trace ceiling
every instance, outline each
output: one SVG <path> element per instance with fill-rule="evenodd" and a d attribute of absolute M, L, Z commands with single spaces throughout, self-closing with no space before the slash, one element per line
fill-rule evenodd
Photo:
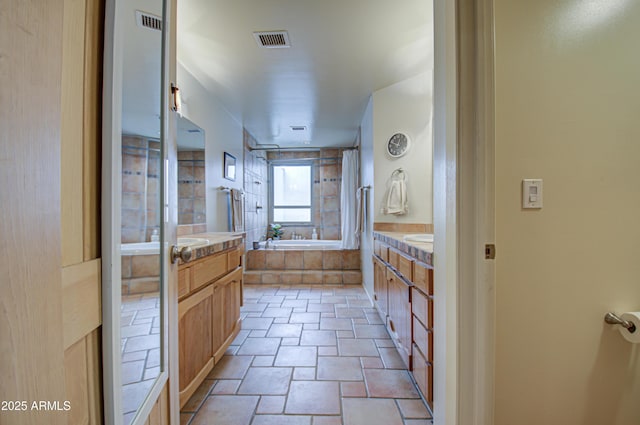
<path fill-rule="evenodd" d="M 325 147 L 353 145 L 370 95 L 375 91 L 433 68 L 433 39 L 432 0 L 179 0 L 178 5 L 178 61 L 262 144 L 277 144 L 283 147 Z M 290 48 L 268 49 L 259 47 L 252 32 L 287 30 L 291 44 Z M 305 126 L 304 131 L 292 131 L 290 126 Z M 188 104 L 189 93 L 181 93 Z"/>

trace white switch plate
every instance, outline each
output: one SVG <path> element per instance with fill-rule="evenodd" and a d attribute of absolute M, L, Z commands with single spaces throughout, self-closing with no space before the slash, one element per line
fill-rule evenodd
<path fill-rule="evenodd" d="M 522 208 L 527 209 L 539 209 L 543 207 L 543 183 L 542 179 L 524 179 L 522 183 Z"/>

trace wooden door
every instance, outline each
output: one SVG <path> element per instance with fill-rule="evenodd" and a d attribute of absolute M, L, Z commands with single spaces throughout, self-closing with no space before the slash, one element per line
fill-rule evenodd
<path fill-rule="evenodd" d="M 61 70 L 64 2 L 60 0 L 32 2 L 9 0 L 2 2 L 0 17 L 0 54 L 1 60 L 0 82 L 5 91 L 0 97 L 0 202 L 3 208 L 0 223 L 0 273 L 0 309 L 2 316 L 0 323 L 0 377 L 0 400 L 66 400 L 64 370 L 63 321 L 61 274 L 62 257 L 60 224 L 61 184 Z M 61 424 L 68 422 L 63 414 L 26 409 L 25 411 L 0 412 L 1 423 L 22 424 L 48 423 Z"/>

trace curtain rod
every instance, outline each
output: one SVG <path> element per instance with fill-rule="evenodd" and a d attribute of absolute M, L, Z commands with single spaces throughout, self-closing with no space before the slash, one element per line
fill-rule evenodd
<path fill-rule="evenodd" d="M 331 149 L 354 150 L 359 150 L 359 146 L 351 147 L 333 147 L 321 148 L 299 147 L 280 147 L 277 145 L 268 145 L 273 147 L 257 147 L 255 148 L 249 147 L 249 151 L 308 151 L 312 152 L 315 151 L 319 151 L 322 149 Z"/>

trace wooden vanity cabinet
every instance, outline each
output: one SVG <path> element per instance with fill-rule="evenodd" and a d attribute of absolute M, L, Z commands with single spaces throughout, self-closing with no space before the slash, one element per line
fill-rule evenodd
<path fill-rule="evenodd" d="M 433 402 L 433 268 L 421 262 L 405 253 L 374 238 L 374 300 L 382 318 L 386 321 L 387 328 L 402 359 L 411 372 L 418 387 L 432 409 Z"/>
<path fill-rule="evenodd" d="M 389 307 L 388 312 L 387 328 L 401 357 L 407 368 L 411 368 L 411 343 L 412 339 L 411 326 L 410 286 L 391 269 L 387 269 L 388 303 Z"/>
<path fill-rule="evenodd" d="M 386 267 L 384 263 L 374 256 L 373 260 L 374 274 L 374 300 L 375 306 L 381 317 L 385 322 L 388 315 L 388 289 L 386 271 Z"/>
<path fill-rule="evenodd" d="M 222 356 L 240 330 L 240 308 L 242 300 L 242 246 L 214 254 L 179 266 L 178 277 L 178 309 L 179 377 L 180 407 L 183 407 Z"/>

